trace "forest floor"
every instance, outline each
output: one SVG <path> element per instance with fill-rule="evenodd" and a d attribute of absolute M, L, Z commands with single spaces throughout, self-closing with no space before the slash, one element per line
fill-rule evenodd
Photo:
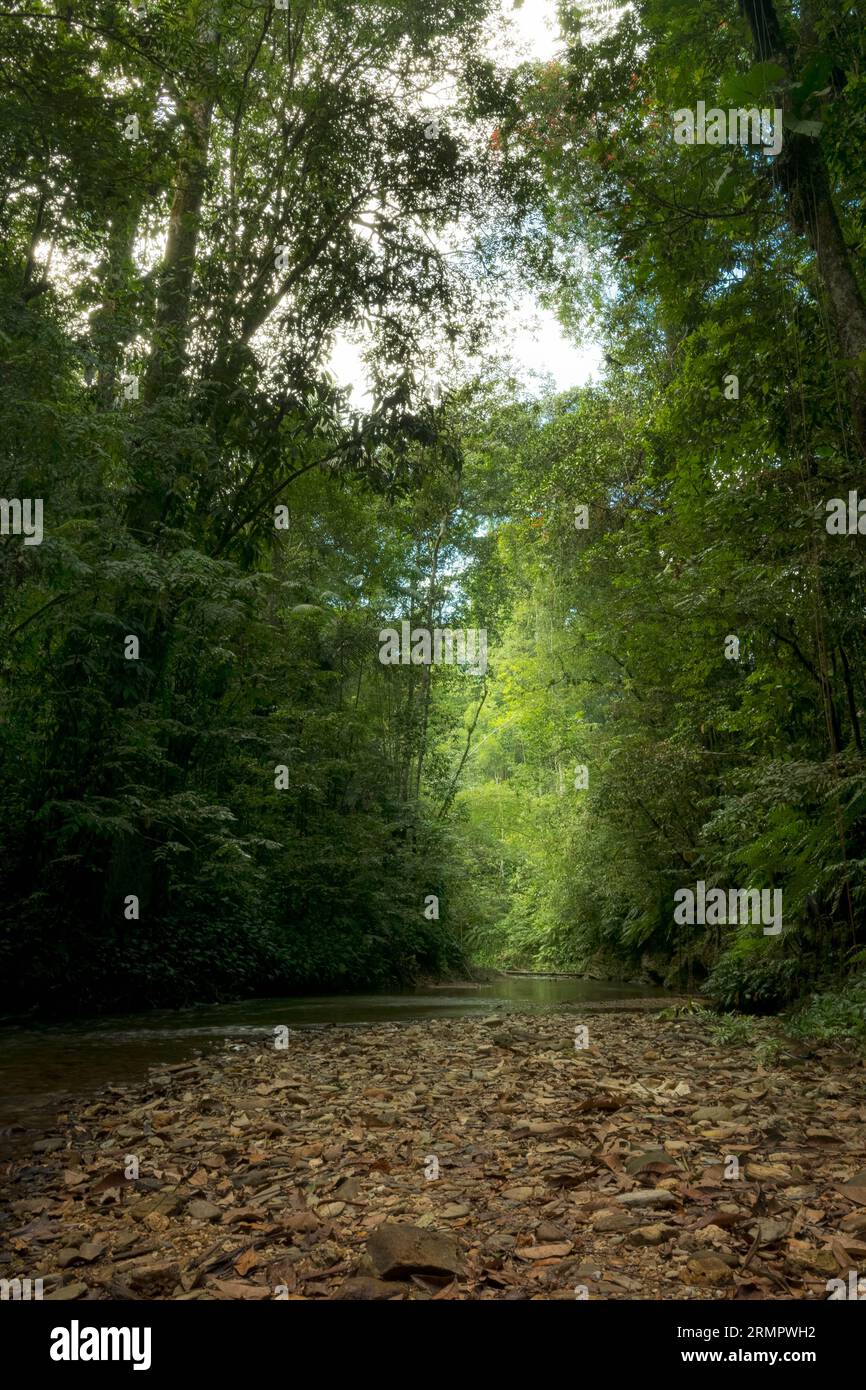
<path fill-rule="evenodd" d="M 820 1299 L 866 1261 L 866 1060 L 843 1047 L 792 1048 L 763 1064 L 753 1047 L 715 1043 L 704 1019 L 661 1019 L 647 1012 L 563 1012 L 291 1031 L 287 1048 L 234 1044 L 208 1058 L 152 1067 L 145 1083 L 112 1088 L 63 1115 L 29 1155 L 7 1164 L 0 1276 L 43 1278 L 45 1298 L 442 1299 Z M 577 1049 L 575 1028 L 588 1026 L 588 1046 Z"/>

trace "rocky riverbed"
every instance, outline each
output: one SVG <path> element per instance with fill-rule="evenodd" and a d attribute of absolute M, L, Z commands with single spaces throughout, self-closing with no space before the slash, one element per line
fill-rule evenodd
<path fill-rule="evenodd" d="M 144 1083 L 119 1086 L 56 1117 L 54 1128 L 4 1165 L 1 1278 L 42 1278 L 45 1299 L 827 1299 L 832 1280 L 866 1268 L 866 1063 L 851 1049 L 789 1047 L 763 1063 L 753 1047 L 713 1042 L 704 1019 L 668 1019 L 639 1013 L 517 1014 L 296 1031 L 180 1064 L 154 1066 Z"/>

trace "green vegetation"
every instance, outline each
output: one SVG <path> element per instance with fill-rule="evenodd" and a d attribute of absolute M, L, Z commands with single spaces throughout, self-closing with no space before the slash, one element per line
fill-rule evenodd
<path fill-rule="evenodd" d="M 804 1001 L 786 1020 L 786 1029 L 792 1036 L 824 1042 L 840 1036 L 853 1037 L 862 1044 L 866 1041 L 866 979 L 862 974 L 854 977 L 841 988 L 816 994 Z"/>
<path fill-rule="evenodd" d="M 449 768 L 424 765 L 431 690 L 416 670 L 389 672 L 376 661 L 379 626 L 430 603 L 426 564 L 453 487 L 456 447 L 419 382 L 430 336 L 471 345 L 477 316 L 463 273 L 431 245 L 454 220 L 491 205 L 488 146 L 477 136 L 471 103 L 483 100 L 485 74 L 479 63 L 481 1 L 224 6 L 166 0 L 137 17 L 126 4 L 12 6 L 0 19 L 4 50 L 0 422 L 3 498 L 44 499 L 43 544 L 5 534 L 0 548 L 3 660 L 0 723 L 5 792 L 0 822 L 3 916 L 0 962 L 5 1007 L 87 1008 L 393 981 L 457 966 L 453 937 L 422 915 L 422 892 L 449 892 L 441 822 L 428 810 L 447 794 Z M 351 410 L 324 368 L 337 332 L 368 325 L 374 401 L 364 414 Z M 453 133 L 431 141 L 411 95 L 445 70 L 454 73 Z"/>
<path fill-rule="evenodd" d="M 685 6 L 660 1 L 636 6 L 600 47 L 577 43 L 576 10 L 563 7 L 568 56 L 519 78 L 499 142 L 544 214 L 545 229 L 524 228 L 524 241 L 568 323 L 594 312 L 606 342 L 608 370 L 604 385 L 502 412 L 492 423 L 486 445 L 491 471 L 507 457 L 516 500 L 499 541 L 516 599 L 494 663 L 496 678 L 480 722 L 474 782 L 461 796 L 484 866 L 502 846 L 489 914 L 477 933 L 485 958 L 539 966 L 578 967 L 615 961 L 680 986 L 701 981 L 715 1006 L 755 1011 L 776 1010 L 819 982 L 834 989 L 862 959 L 866 810 L 862 728 L 866 683 L 862 657 L 864 578 L 860 537 L 828 534 L 826 502 L 862 487 L 865 350 L 863 276 L 863 36 L 853 7 Z M 785 145 L 778 162 L 753 149 L 676 146 L 670 134 L 671 112 L 701 99 L 708 107 L 738 102 L 785 110 Z M 783 890 L 784 934 L 768 936 L 755 924 L 677 924 L 673 893 L 700 880 L 711 886 Z M 574 529 L 577 503 L 589 506 L 589 529 Z M 574 786 L 577 765 L 588 768 L 588 788 Z"/>
<path fill-rule="evenodd" d="M 600 43 L 582 42 L 578 6 L 562 4 L 563 50 L 554 62 L 497 71 L 485 46 L 493 7 L 484 0 L 354 0 L 222 7 L 157 0 L 144 16 L 100 0 L 62 12 L 39 0 L 0 16 L 3 55 L 0 304 L 0 494 L 44 501 L 43 543 L 0 538 L 1 1007 L 65 1011 L 395 983 L 482 965 L 605 971 L 697 988 L 719 1009 L 769 1013 L 814 994 L 792 1028 L 862 1033 L 866 810 L 863 536 L 828 533 L 826 503 L 866 487 L 866 168 L 863 25 L 848 0 L 707 5 L 641 0 Z M 604 343 L 604 378 L 560 393 L 536 387 L 493 353 L 498 314 L 520 281 L 546 297 L 567 327 Z M 699 102 L 784 109 L 785 145 L 775 161 L 757 146 L 676 145 L 672 112 Z M 380 630 L 485 629 L 488 669 L 380 662 Z M 678 922 L 674 894 L 696 886 L 782 891 L 784 931 L 769 936 L 757 922 Z M 341 392 L 326 367 L 340 334 L 364 337 L 371 389 L 362 409 Z M 448 90 L 433 130 L 425 91 Z"/>

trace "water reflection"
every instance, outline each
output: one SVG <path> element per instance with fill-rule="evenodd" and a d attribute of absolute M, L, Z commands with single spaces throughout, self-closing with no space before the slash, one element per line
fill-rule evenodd
<path fill-rule="evenodd" d="M 431 1017 L 452 1017 L 488 1014 L 495 1010 L 545 1010 L 644 997 L 666 997 L 662 990 L 570 978 L 510 976 L 479 985 L 459 984 L 379 994 L 261 999 L 181 1010 L 166 1010 L 29 1028 L 5 1027 L 0 1034 L 0 1127 L 51 1119 L 70 1096 L 94 1093 L 106 1087 L 139 1079 L 153 1063 L 182 1061 L 194 1053 L 219 1048 L 225 1039 L 261 1036 L 264 1043 L 278 1023 L 294 1028 L 386 1022 L 400 1023 Z"/>

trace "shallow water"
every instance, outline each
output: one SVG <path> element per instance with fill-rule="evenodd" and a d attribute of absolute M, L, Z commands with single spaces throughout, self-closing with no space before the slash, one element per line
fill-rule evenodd
<path fill-rule="evenodd" d="M 495 1010 L 549 1010 L 584 1004 L 606 1004 L 643 998 L 667 998 L 663 989 L 560 977 L 510 976 L 482 984 L 451 984 L 393 993 L 259 999 L 179 1010 L 167 1010 L 34 1027 L 9 1026 L 0 1029 L 0 1127 L 23 1125 L 27 1128 L 52 1119 L 69 1099 L 94 1094 L 104 1087 L 142 1079 L 148 1066 L 161 1062 L 178 1062 L 234 1039 L 271 1038 L 274 1026 L 284 1024 L 291 1028 L 388 1022 L 399 1023 L 437 1017 L 482 1016 Z"/>

